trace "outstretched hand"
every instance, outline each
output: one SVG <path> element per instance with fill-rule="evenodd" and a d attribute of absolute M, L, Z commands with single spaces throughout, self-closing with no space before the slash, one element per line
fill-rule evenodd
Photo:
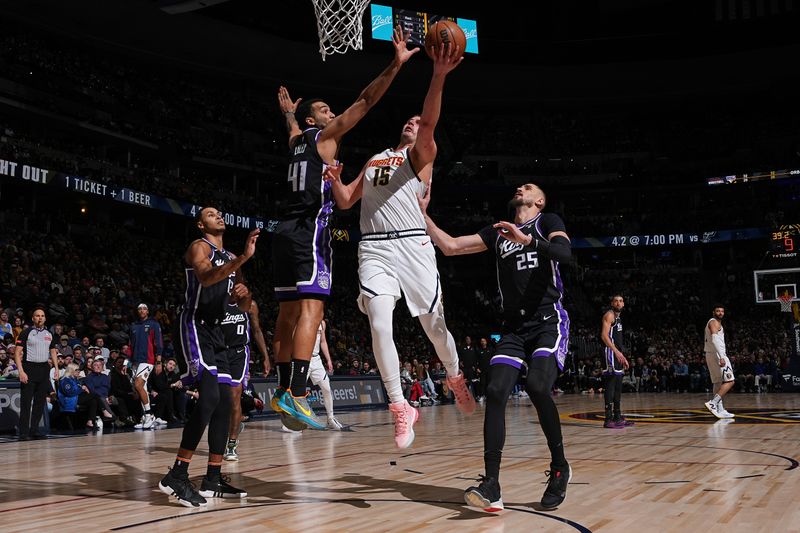
<path fill-rule="evenodd" d="M 245 246 L 245 249 L 242 255 L 248 259 L 254 255 L 256 246 L 256 242 L 258 238 L 261 230 L 257 228 L 249 233 Z"/>
<path fill-rule="evenodd" d="M 526 245 L 530 244 L 529 238 L 533 239 L 532 237 L 522 232 L 516 225 L 509 222 L 502 221 L 492 225 L 497 231 L 499 235 L 510 241 Z"/>
<path fill-rule="evenodd" d="M 405 32 L 400 25 L 397 25 L 394 30 L 392 39 L 395 50 L 395 58 L 401 65 L 409 60 L 411 56 L 417 53 L 421 49 L 417 48 L 409 50 L 407 45 L 410 34 Z"/>
<path fill-rule="evenodd" d="M 426 189 L 423 195 L 417 194 L 417 200 L 423 216 L 427 215 L 426 211 L 430 201 L 430 195 L 432 187 L 432 176 L 428 182 Z"/>
<path fill-rule="evenodd" d="M 463 50 L 453 43 L 448 42 L 438 48 L 438 52 L 434 49 L 432 54 L 434 65 L 434 74 L 446 75 L 460 64 L 464 58 L 462 54 Z"/>
<path fill-rule="evenodd" d="M 341 174 L 343 170 L 343 164 L 337 161 L 334 165 L 325 165 L 325 168 L 323 172 L 323 179 L 328 182 L 336 182 L 341 183 Z"/>
<path fill-rule="evenodd" d="M 293 102 L 287 90 L 284 86 L 280 86 L 278 93 L 278 100 L 280 109 L 282 113 L 294 113 L 302 100 L 302 98 L 298 98 L 297 100 Z"/>

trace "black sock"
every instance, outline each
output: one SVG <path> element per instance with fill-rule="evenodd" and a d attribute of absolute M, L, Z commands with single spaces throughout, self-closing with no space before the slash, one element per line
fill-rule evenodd
<path fill-rule="evenodd" d="M 307 385 L 309 361 L 305 361 L 293 358 L 291 364 L 291 376 L 290 387 L 292 396 L 297 397 L 302 397 L 306 396 L 307 390 Z"/>
<path fill-rule="evenodd" d="M 287 389 L 289 388 L 291 375 L 291 362 L 277 362 L 276 366 L 278 377 L 278 383 L 280 388 Z"/>
<path fill-rule="evenodd" d="M 548 446 L 550 450 L 551 454 L 551 467 L 562 467 L 568 464 L 567 463 L 564 453 L 563 444 L 562 440 L 556 443 L 552 443 L 548 442 Z"/>
<path fill-rule="evenodd" d="M 484 456 L 485 468 L 486 472 L 485 474 L 487 478 L 494 478 L 499 481 L 499 475 L 502 452 L 501 450 L 494 450 L 490 451 L 485 451 Z"/>
<path fill-rule="evenodd" d="M 613 412 L 613 404 L 609 403 L 605 404 L 605 420 L 608 421 L 612 420 Z"/>
<path fill-rule="evenodd" d="M 172 473 L 174 477 L 188 477 L 188 469 L 190 462 L 186 461 L 176 458 L 175 462 L 172 469 Z"/>
<path fill-rule="evenodd" d="M 219 481 L 221 474 L 221 464 L 208 463 L 207 470 L 206 478 L 211 481 Z"/>

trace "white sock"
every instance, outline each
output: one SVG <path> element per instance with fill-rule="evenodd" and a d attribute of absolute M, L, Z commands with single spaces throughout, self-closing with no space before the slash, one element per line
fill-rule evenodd
<path fill-rule="evenodd" d="M 717 393 L 711 401 L 711 403 L 717 404 L 719 406 L 723 405 L 722 404 L 722 397 L 720 397 Z"/>
<path fill-rule="evenodd" d="M 143 411 L 145 415 L 150 414 L 150 405 L 148 402 L 147 404 L 143 403 L 140 405 L 142 405 Z"/>
<path fill-rule="evenodd" d="M 368 315 L 371 329 L 373 350 L 379 371 L 391 403 L 401 403 L 405 401 L 400 380 L 399 357 L 393 338 L 393 313 L 395 305 L 395 297 L 390 295 L 381 295 L 371 298 L 367 304 Z"/>
<path fill-rule="evenodd" d="M 443 365 L 447 373 L 448 377 L 456 377 L 459 372 L 459 360 L 455 342 L 451 334 L 447 329 L 444 317 L 441 313 L 442 307 L 438 305 L 435 310 L 431 313 L 419 316 L 420 322 L 426 334 L 433 345 L 436 353 Z"/>
<path fill-rule="evenodd" d="M 330 381 L 326 376 L 321 382 L 317 384 L 320 388 L 320 394 L 321 394 L 328 418 L 334 418 L 333 404 L 333 400 L 330 383 Z"/>

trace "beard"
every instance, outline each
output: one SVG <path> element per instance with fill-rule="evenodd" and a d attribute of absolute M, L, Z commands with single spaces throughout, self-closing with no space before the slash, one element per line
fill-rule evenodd
<path fill-rule="evenodd" d="M 508 203 L 508 208 L 511 209 L 515 209 L 517 208 L 525 205 L 524 199 L 522 197 L 516 198 L 518 197 L 513 197 Z"/>

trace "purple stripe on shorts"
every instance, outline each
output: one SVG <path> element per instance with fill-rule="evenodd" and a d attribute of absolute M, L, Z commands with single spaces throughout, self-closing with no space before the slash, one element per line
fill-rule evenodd
<path fill-rule="evenodd" d="M 503 364 L 507 365 L 512 366 L 518 369 L 527 368 L 527 364 L 522 361 L 518 358 L 509 356 L 501 355 L 494 355 L 490 361 L 490 365 Z"/>
<path fill-rule="evenodd" d="M 563 283 L 561 279 L 560 272 L 557 262 L 553 261 L 551 263 L 554 271 L 556 287 L 561 296 L 555 305 L 559 318 L 559 325 L 560 341 L 557 347 L 556 355 L 559 369 L 563 371 L 568 349 L 569 337 L 569 328 L 570 322 L 569 317 L 561 302 L 564 292 Z"/>

